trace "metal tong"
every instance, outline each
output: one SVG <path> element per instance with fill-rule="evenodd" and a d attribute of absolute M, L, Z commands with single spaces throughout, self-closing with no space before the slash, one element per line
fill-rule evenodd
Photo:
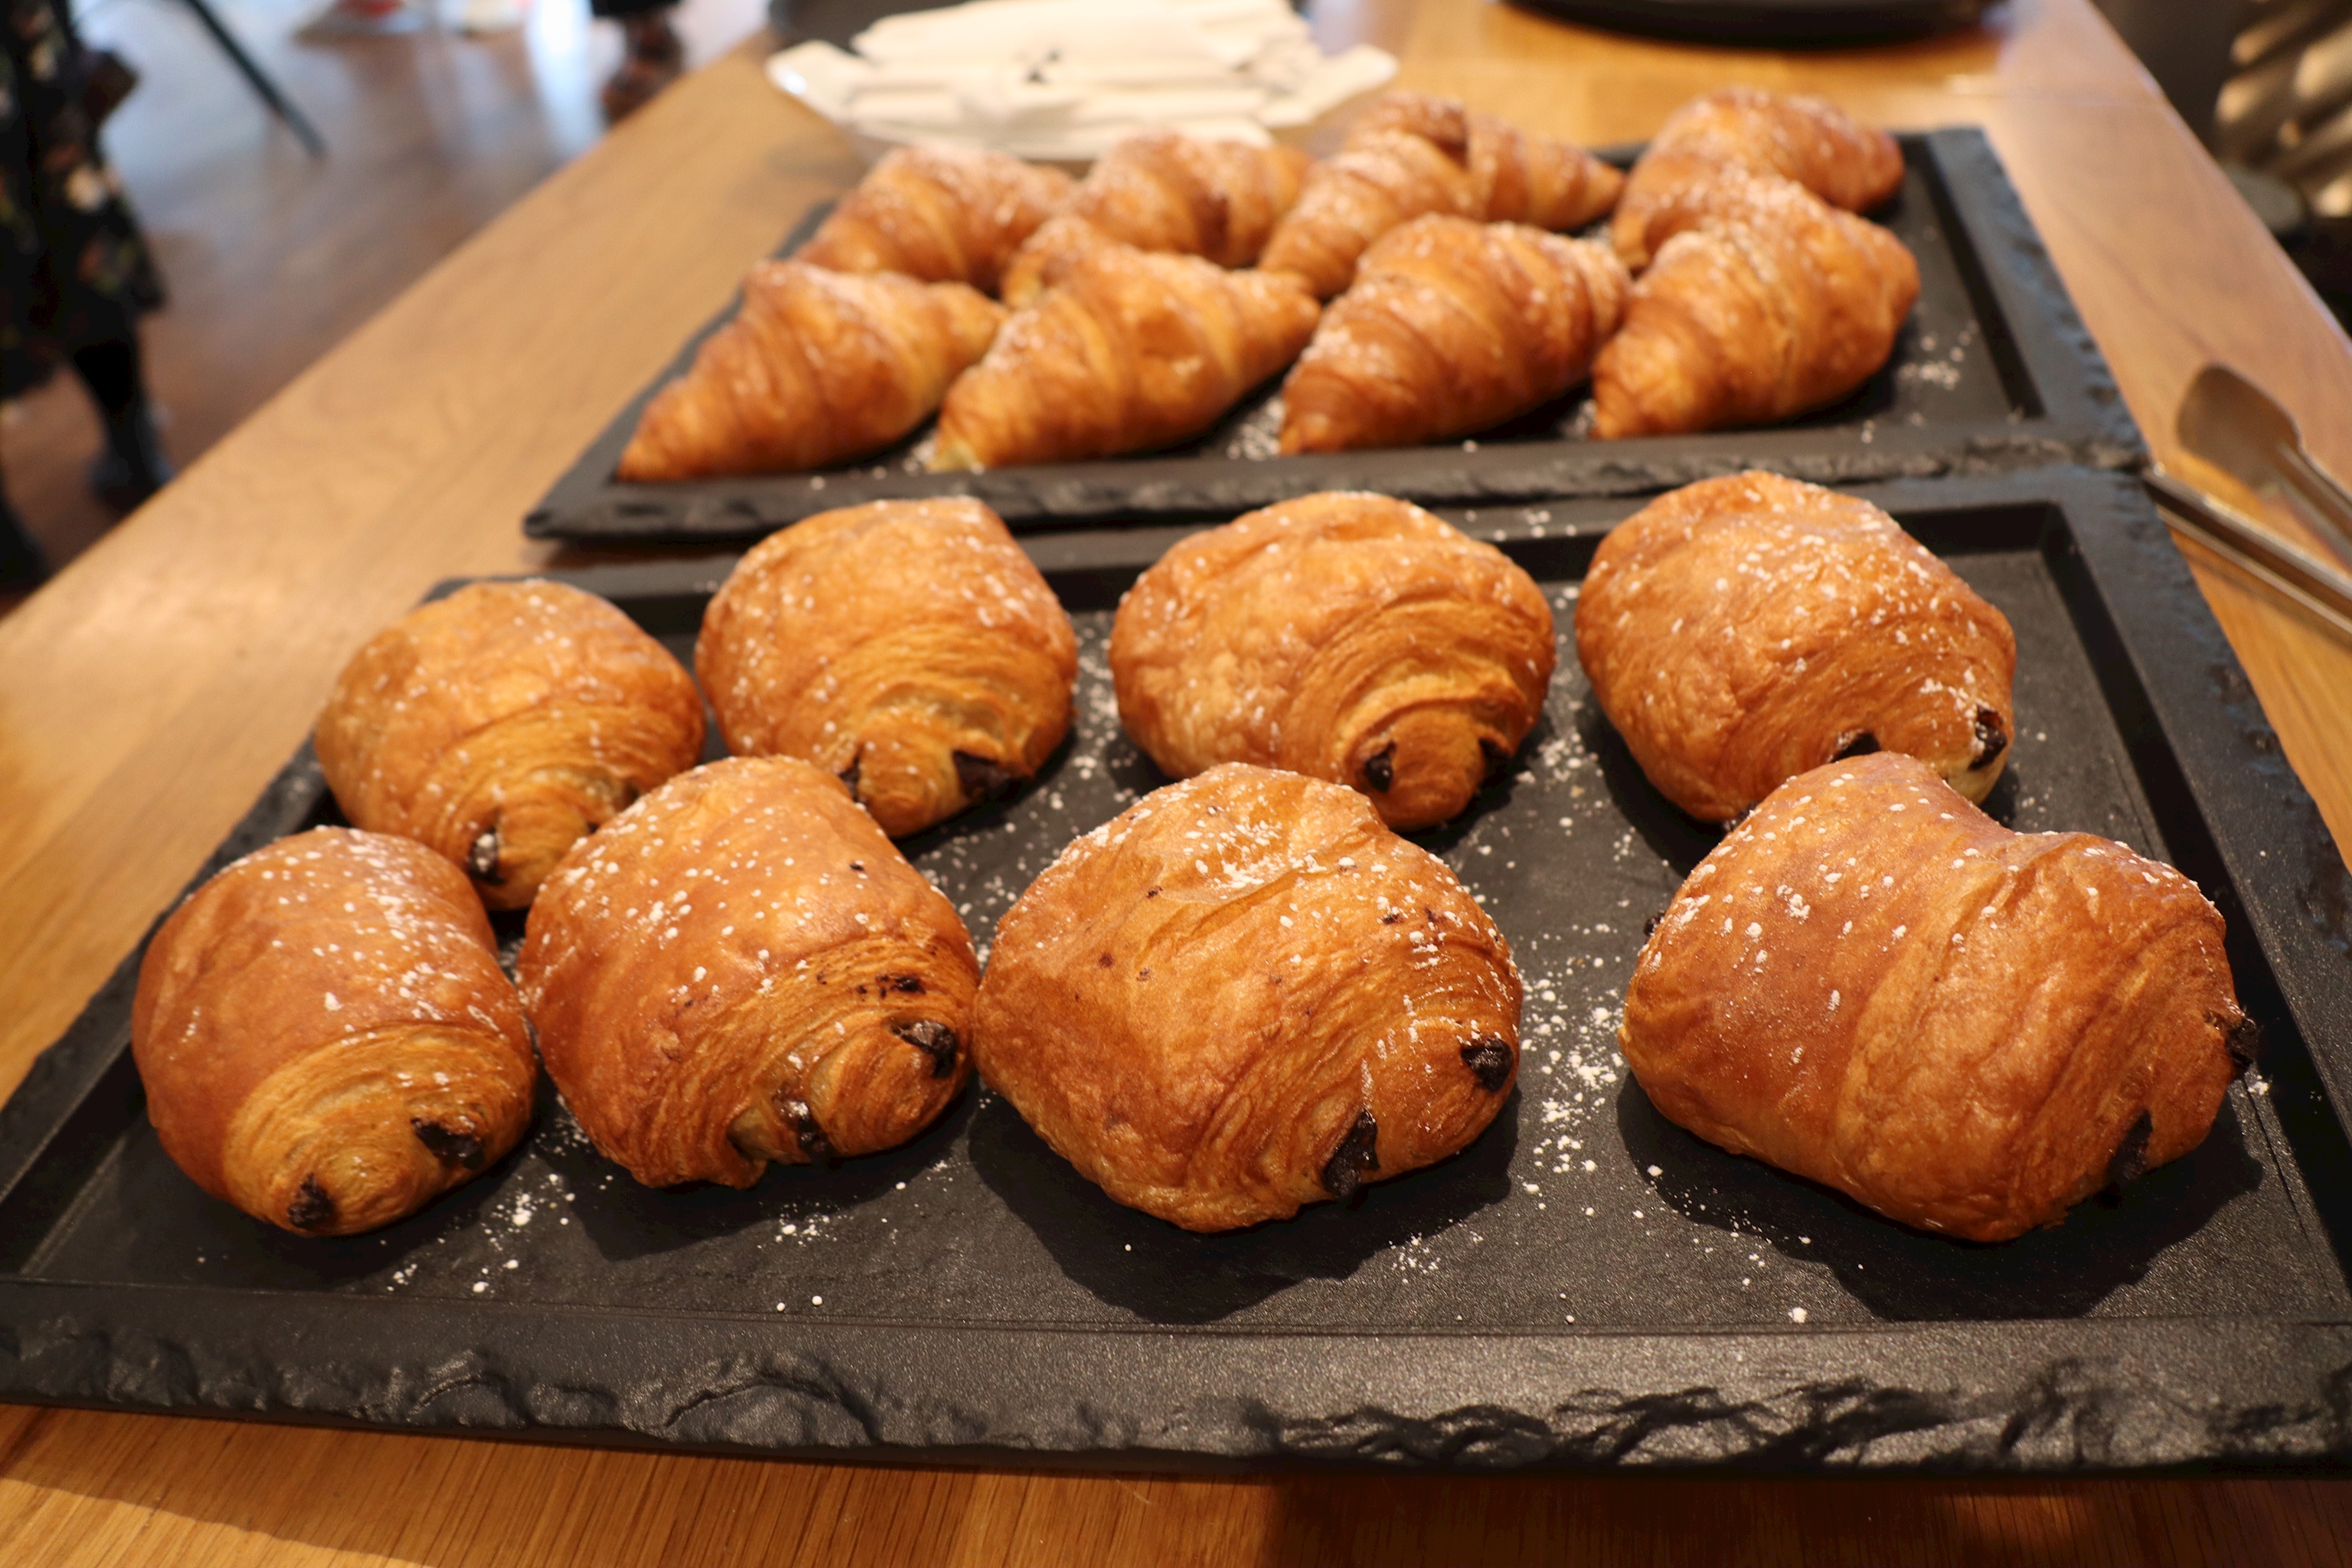
<path fill-rule="evenodd" d="M 2352 640 L 2352 580 L 2315 557 L 2274 537 L 2239 512 L 2157 467 L 2142 477 L 2168 525 L 2190 537 L 2319 617 L 2347 640 Z"/>
<path fill-rule="evenodd" d="M 2308 453 L 2294 416 L 2257 385 L 2224 365 L 2209 363 L 2194 379 L 2179 410 L 2175 427 L 2182 447 L 2259 492 L 2278 492 L 2305 517 L 2344 563 L 2352 563 L 2352 494 Z"/>

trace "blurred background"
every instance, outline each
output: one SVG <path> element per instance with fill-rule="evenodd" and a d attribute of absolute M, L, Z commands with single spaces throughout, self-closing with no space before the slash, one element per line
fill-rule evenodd
<path fill-rule="evenodd" d="M 121 63 L 136 84 L 99 65 L 92 84 L 129 91 L 105 115 L 101 140 L 169 291 L 168 305 L 142 322 L 146 375 L 163 449 L 183 467 L 546 174 L 605 135 L 616 107 L 608 92 L 632 55 L 621 24 L 592 17 L 589 0 L 78 0 L 72 24 L 91 56 Z M 2172 100 L 2339 316 L 2352 307 L 2352 0 L 2097 0 Z M 54 564 L 63 564 L 109 528 L 119 511 L 92 492 L 89 466 L 103 435 L 90 398 L 68 374 L 0 406 L 0 468 L 18 511 Z M 685 0 L 667 14 L 687 68 L 731 47 L 767 22 L 828 33 L 883 6 L 871 0 Z"/>

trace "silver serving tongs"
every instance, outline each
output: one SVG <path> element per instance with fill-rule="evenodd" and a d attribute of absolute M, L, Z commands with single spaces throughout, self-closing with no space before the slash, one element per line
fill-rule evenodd
<path fill-rule="evenodd" d="M 2308 453 L 2293 416 L 2254 384 L 2225 366 L 2210 363 L 2199 373 L 2183 399 L 2175 426 L 2182 447 L 2259 492 L 2278 492 L 2305 517 L 2339 557 L 2352 563 L 2352 494 Z"/>
<path fill-rule="evenodd" d="M 2317 616 L 2347 640 L 2352 640 L 2352 580 L 2320 560 L 2276 538 L 2236 510 L 2157 467 L 2142 476 L 2168 525 L 2192 538 Z"/>

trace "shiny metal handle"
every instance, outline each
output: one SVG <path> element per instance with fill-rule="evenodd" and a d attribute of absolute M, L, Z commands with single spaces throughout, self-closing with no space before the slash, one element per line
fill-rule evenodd
<path fill-rule="evenodd" d="M 2169 526 L 2190 536 L 2318 616 L 2348 640 L 2352 640 L 2352 580 L 2308 553 L 2277 539 L 2238 512 L 2159 468 L 2152 468 L 2142 479 Z"/>

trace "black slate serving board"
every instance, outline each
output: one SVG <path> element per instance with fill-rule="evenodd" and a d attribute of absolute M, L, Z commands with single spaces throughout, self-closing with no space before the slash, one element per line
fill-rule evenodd
<path fill-rule="evenodd" d="M 1879 219 L 1905 240 L 1920 261 L 1923 290 L 1886 368 L 1844 402 L 1790 424 L 1764 429 L 1602 442 L 1582 437 L 1591 403 L 1585 390 L 1475 439 L 1437 446 L 1283 458 L 1275 454 L 1280 421 L 1279 381 L 1257 390 L 1204 437 L 1161 455 L 946 475 L 924 473 L 929 426 L 878 458 L 822 473 L 646 484 L 617 483 L 612 473 L 646 402 L 734 312 L 722 311 L 620 414 L 525 520 L 530 536 L 578 540 L 749 539 L 829 508 L 883 499 L 965 493 L 986 500 L 1017 531 L 1117 519 L 1228 518 L 1259 504 L 1328 488 L 1367 488 L 1440 506 L 1541 497 L 1644 493 L 1759 464 L 1821 483 L 2006 471 L 2062 462 L 2125 468 L 2145 462 L 2146 446 L 1983 132 L 1969 127 L 1903 136 L 1906 182 Z M 824 215 L 820 208 L 786 239 L 781 253 L 798 247 Z"/>
<path fill-rule="evenodd" d="M 1198 1237 L 1111 1203 L 1042 1145 L 1004 1102 L 978 1089 L 908 1148 L 826 1169 L 775 1169 L 753 1190 L 646 1191 L 595 1154 L 551 1094 L 524 1148 L 477 1182 L 382 1234 L 337 1241 L 288 1236 L 205 1196 L 167 1162 L 145 1121 L 126 1036 L 135 952 L 0 1112 L 0 1397 L 728 1449 L 1148 1466 L 1307 1460 L 1425 1467 L 1680 1465 L 2049 1471 L 2211 1463 L 2330 1465 L 2352 1452 L 2352 1301 L 2344 1253 L 2352 1218 L 2352 985 L 2345 868 L 2162 527 L 2129 479 L 2069 468 L 2003 479 L 1906 482 L 1866 489 L 2009 615 L 2021 646 L 2013 762 L 1989 807 L 2015 827 L 2095 830 L 2183 866 L 2224 909 L 2240 990 L 2266 1042 L 2201 1149 L 2047 1231 L 1997 1247 L 1916 1234 L 1664 1123 L 1612 1053 L 1613 1023 L 1644 925 L 1716 837 L 1654 795 L 1591 701 L 1569 641 L 1578 582 L 1596 539 L 1635 503 L 1588 499 L 1453 514 L 1535 573 L 1555 605 L 1564 655 L 1543 723 L 1464 818 L 1419 838 L 1452 864 L 1507 933 L 1528 986 L 1520 1086 L 1495 1126 L 1456 1160 L 1247 1233 Z M 1082 630 L 1082 676 L 1074 738 L 1023 794 L 906 843 L 986 943 L 996 918 L 1063 846 L 1161 781 L 1117 728 L 1103 643 L 1118 592 L 1182 529 L 1128 529 L 1026 540 Z M 572 574 L 683 651 L 725 558 Z M 287 768 L 215 860 L 335 816 L 308 752 Z"/>

